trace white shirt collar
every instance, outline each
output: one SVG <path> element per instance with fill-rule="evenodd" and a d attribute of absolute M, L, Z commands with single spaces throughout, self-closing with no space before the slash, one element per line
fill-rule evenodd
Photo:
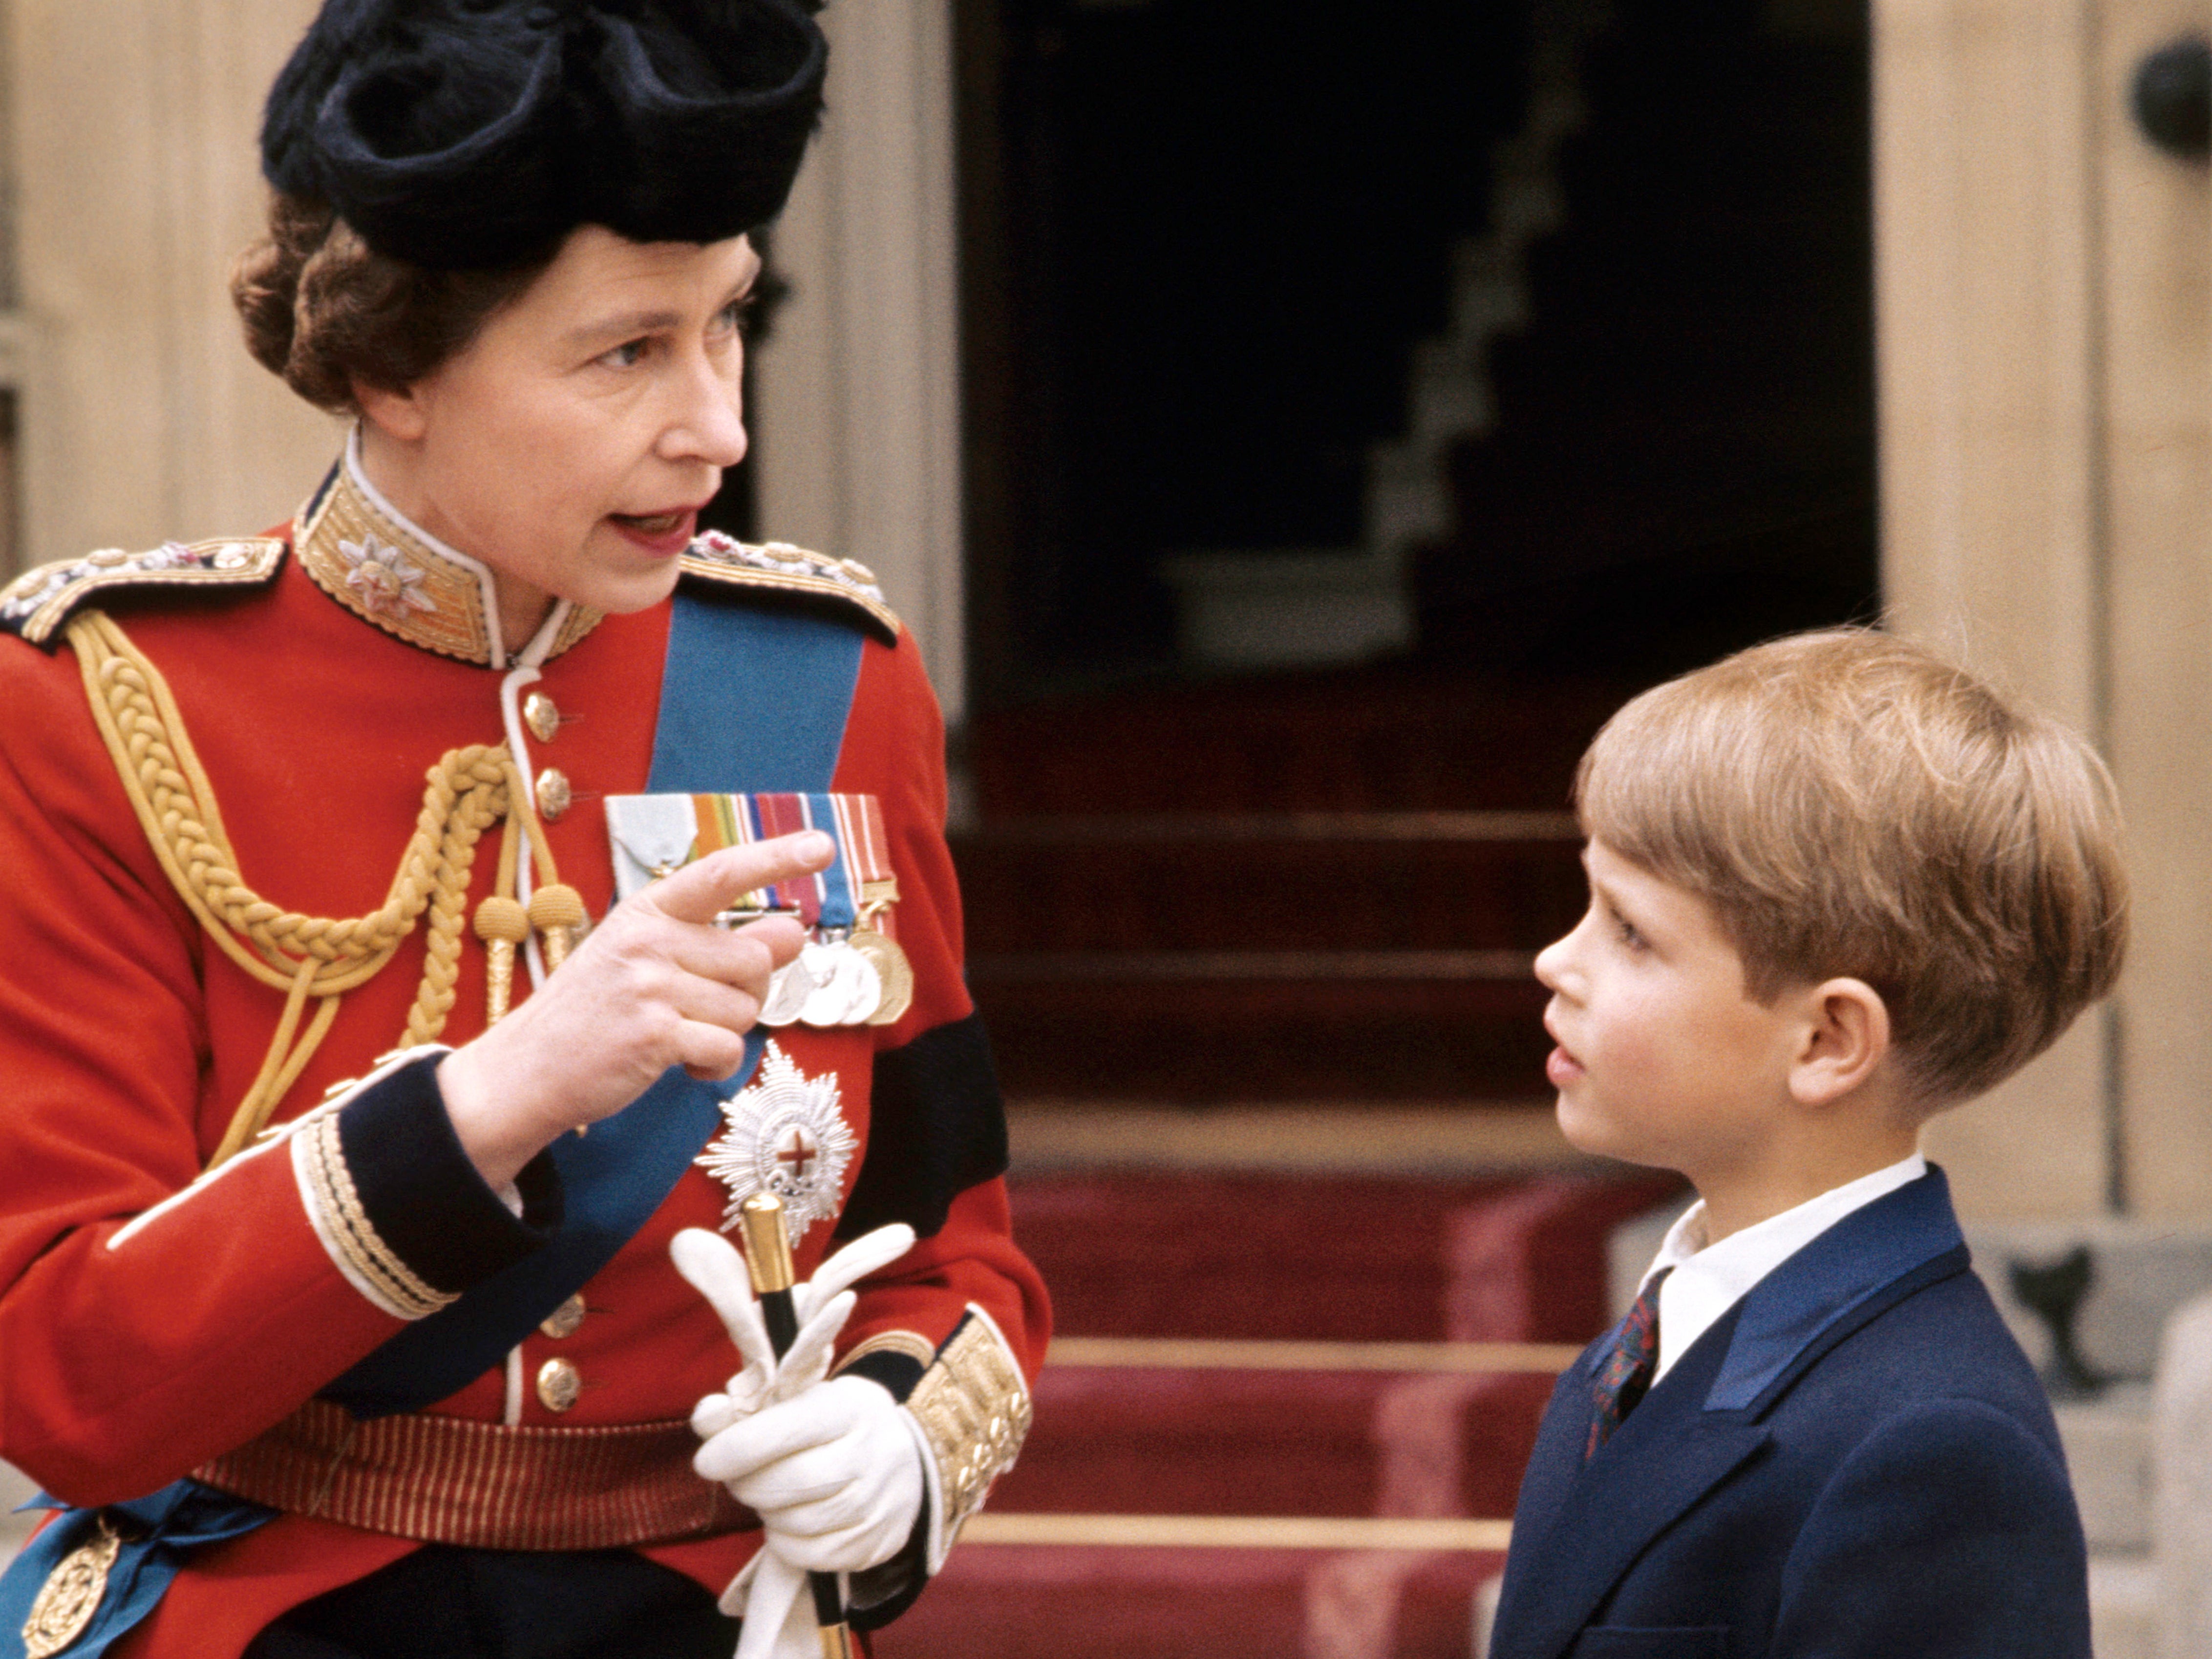
<path fill-rule="evenodd" d="M 1659 1292 L 1659 1353 L 1653 1381 L 1663 1377 L 1680 1356 L 1761 1279 L 1845 1216 L 1926 1174 L 1925 1157 L 1917 1152 L 1902 1160 L 1844 1184 L 1708 1245 L 1705 1242 L 1705 1205 L 1699 1200 L 1672 1226 L 1638 1288 L 1661 1269 L 1672 1269 Z"/>

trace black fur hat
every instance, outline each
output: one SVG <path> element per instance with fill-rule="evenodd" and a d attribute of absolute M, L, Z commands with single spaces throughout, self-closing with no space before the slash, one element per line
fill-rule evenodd
<path fill-rule="evenodd" d="M 820 0 L 327 0 L 270 92 L 261 138 L 264 175 L 283 192 L 328 203 L 377 251 L 434 269 L 497 269 L 549 254 L 575 226 L 597 222 L 635 240 L 715 241 L 757 227 L 781 210 L 820 110 L 828 45 L 813 19 Z"/>

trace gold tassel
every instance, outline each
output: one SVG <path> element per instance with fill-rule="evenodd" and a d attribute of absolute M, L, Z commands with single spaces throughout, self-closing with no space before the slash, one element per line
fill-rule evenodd
<path fill-rule="evenodd" d="M 573 887 L 556 882 L 535 891 L 528 906 L 528 920 L 542 935 L 547 972 L 557 970 L 573 947 L 576 934 L 586 921 L 586 911 L 580 893 Z"/>
<path fill-rule="evenodd" d="M 516 950 L 529 936 L 531 923 L 523 906 L 511 896 L 495 894 L 481 901 L 474 918 L 475 931 L 487 949 L 487 1026 L 495 1023 L 510 1009 Z"/>

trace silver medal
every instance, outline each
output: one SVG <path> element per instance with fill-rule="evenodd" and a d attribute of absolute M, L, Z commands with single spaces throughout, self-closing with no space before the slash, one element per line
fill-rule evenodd
<path fill-rule="evenodd" d="M 808 1000 L 801 1017 L 802 1023 L 824 1028 L 854 1023 L 853 1013 L 866 989 L 862 977 L 869 966 L 849 945 L 841 939 L 821 946 L 823 972 L 816 991 Z"/>
<path fill-rule="evenodd" d="M 787 1026 L 798 1020 L 819 983 L 806 957 L 815 948 L 809 945 L 800 954 L 772 974 L 759 1016 L 761 1023 L 773 1027 Z"/>
<path fill-rule="evenodd" d="M 875 962 L 857 949 L 851 950 L 854 991 L 842 1023 L 854 1026 L 868 1024 L 882 1005 L 884 991 L 883 977 Z"/>

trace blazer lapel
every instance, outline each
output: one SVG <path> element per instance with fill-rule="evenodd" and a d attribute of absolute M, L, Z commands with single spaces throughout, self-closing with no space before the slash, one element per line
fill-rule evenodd
<path fill-rule="evenodd" d="M 1966 1270 L 1970 1262 L 1940 1168 L 1931 1166 L 1926 1175 L 1847 1215 L 1781 1263 L 1751 1288 L 1740 1305 L 1727 1355 L 1704 1403 L 1710 1411 L 1762 1413 L 1820 1354 L 1912 1292 L 1929 1282 Z"/>
<path fill-rule="evenodd" d="M 1695 1343 L 1586 1467 L 1581 1458 L 1590 1419 L 1590 1376 L 1609 1342 L 1595 1344 L 1567 1373 L 1531 1459 L 1490 1659 L 1555 1659 L 1570 1646 L 1597 1605 L 1650 1542 L 1765 1444 L 1770 1432 L 1758 1420 L 1820 1354 L 1919 1287 L 1966 1269 L 1968 1261 L 1941 1170 L 1931 1167 L 1928 1175 L 1851 1214 L 1774 1269 Z"/>
<path fill-rule="evenodd" d="M 1553 1413 L 1531 1461 L 1528 1496 L 1550 1499 L 1548 1515 L 1516 1512 L 1515 1548 L 1496 1623 L 1492 1659 L 1553 1659 L 1569 1646 L 1593 1610 L 1646 1546 L 1761 1447 L 1769 1437 L 1764 1426 L 1707 1414 L 1702 1402 L 1726 1352 L 1732 1314 L 1707 1331 L 1586 1465 L 1582 1462 L 1591 1408 Z M 1587 1399 L 1590 1362 L 1587 1355 L 1564 1385 Z"/>
<path fill-rule="evenodd" d="M 1515 1536 L 1538 1539 L 1547 1535 L 1568 1497 L 1582 1464 L 1582 1454 L 1592 1414 L 1591 1376 L 1605 1345 L 1595 1344 L 1563 1372 L 1540 1424 L 1538 1435 L 1527 1463 L 1514 1511 Z M 1510 1556 L 1505 1595 L 1510 1597 L 1518 1577 L 1517 1561 Z"/>

